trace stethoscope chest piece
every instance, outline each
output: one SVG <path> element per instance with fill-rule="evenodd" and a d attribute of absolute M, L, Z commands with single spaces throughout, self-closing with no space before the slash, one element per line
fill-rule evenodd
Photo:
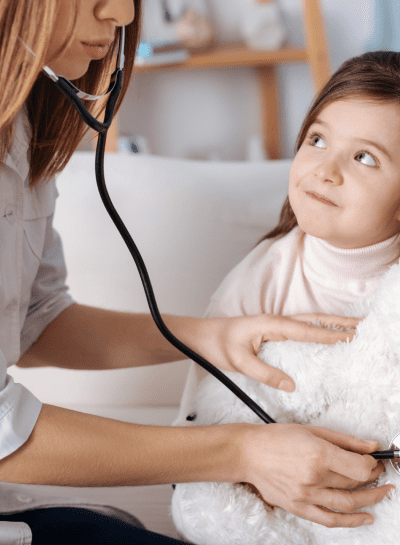
<path fill-rule="evenodd" d="M 393 468 L 396 472 L 400 474 L 400 432 L 398 432 L 392 439 L 389 444 L 388 450 L 384 451 L 379 451 L 371 453 L 371 456 L 378 460 L 389 460 Z"/>
<path fill-rule="evenodd" d="M 398 432 L 393 438 L 390 443 L 389 447 L 389 451 L 390 450 L 394 451 L 394 457 L 390 459 L 390 462 L 395 471 L 400 474 L 400 433 Z"/>

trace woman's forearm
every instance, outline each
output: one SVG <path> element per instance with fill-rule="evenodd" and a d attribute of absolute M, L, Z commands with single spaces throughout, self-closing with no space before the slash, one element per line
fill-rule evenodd
<path fill-rule="evenodd" d="M 115 486 L 142 485 L 213 480 L 233 482 L 241 479 L 237 469 L 240 456 L 231 432 L 231 426 L 180 428 L 137 425 L 99 417 L 52 406 L 44 405 L 32 434 L 26 443 L 11 455 L 0 461 L 0 481 L 20 483 L 77 486 Z"/>
<path fill-rule="evenodd" d="M 204 481 L 227 482 L 247 482 L 253 485 L 268 504 L 281 506 L 298 516 L 330 526 L 357 526 L 372 518 L 370 514 L 353 512 L 379 501 L 392 489 L 391 485 L 351 492 L 345 489 L 358 488 L 362 483 L 375 481 L 382 469 L 372 457 L 356 454 L 350 450 L 366 453 L 376 449 L 377 444 L 371 444 L 353 437 L 320 428 L 292 425 L 258 425 L 238 424 L 204 427 L 168 427 L 144 426 L 116 421 L 45 405 L 27 442 L 12 454 L 0 461 L 0 481 L 18 483 L 73 486 L 123 486 Z"/>
<path fill-rule="evenodd" d="M 146 314 L 110 311 L 78 304 L 73 304 L 62 312 L 44 331 L 37 341 L 18 362 L 19 367 L 53 366 L 72 369 L 113 369 L 151 365 L 184 359 L 184 355 L 167 341 L 159 331 L 150 315 Z M 186 317 L 165 316 L 167 326 L 172 328 L 172 333 L 184 331 L 202 320 Z"/>
<path fill-rule="evenodd" d="M 119 312 L 73 304 L 62 312 L 44 331 L 40 337 L 18 362 L 21 367 L 53 366 L 74 369 L 113 369 L 151 365 L 184 359 L 184 355 L 167 341 L 160 332 L 149 314 Z M 164 315 L 163 320 L 174 336 L 214 365 L 224 370 L 242 373 L 275 388 L 292 391 L 295 386 L 291 378 L 279 369 L 273 368 L 260 360 L 257 355 L 263 342 L 289 339 L 325 343 L 352 340 L 355 331 L 337 331 L 312 325 L 313 320 L 337 324 L 345 328 L 356 327 L 359 319 L 315 314 L 293 317 L 287 317 L 265 314 L 257 316 L 214 318 L 201 319 L 192 317 Z"/>
<path fill-rule="evenodd" d="M 357 526 L 373 519 L 368 513 L 353 512 L 380 501 L 392 489 L 391 485 L 351 492 L 347 490 L 375 480 L 383 468 L 372 457 L 360 455 L 375 450 L 378 446 L 353 437 L 320 428 L 285 424 L 263 425 L 236 424 L 205 427 L 162 427 L 131 424 L 45 405 L 27 442 L 12 454 L 0 461 L 0 481 L 18 483 L 73 486 L 120 486 L 212 481 L 219 482 L 248 482 L 256 488 L 267 503 L 280 506 L 298 516 L 329 526 Z"/>

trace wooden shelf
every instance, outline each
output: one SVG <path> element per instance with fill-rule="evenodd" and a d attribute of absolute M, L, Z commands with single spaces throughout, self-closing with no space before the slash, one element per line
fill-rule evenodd
<path fill-rule="evenodd" d="M 228 45 L 220 45 L 208 51 L 201 53 L 192 53 L 190 57 L 185 61 L 180 63 L 168 64 L 138 66 L 133 70 L 137 73 L 144 73 L 171 70 L 169 71 L 200 69 L 254 66 L 272 66 L 283 63 L 304 62 L 308 62 L 308 54 L 306 49 L 284 48 L 273 51 L 253 50 L 248 48 L 242 44 L 233 44 Z"/>
<path fill-rule="evenodd" d="M 323 20 L 318 0 L 302 0 L 304 20 L 303 21 L 306 40 L 305 48 L 292 48 L 288 47 L 273 51 L 253 50 L 240 43 L 216 46 L 212 49 L 201 53 L 194 53 L 184 62 L 165 65 L 157 65 L 137 66 L 134 70 L 135 74 L 169 71 L 204 69 L 226 69 L 238 67 L 253 67 L 257 75 L 261 108 L 261 117 L 264 145 L 267 155 L 271 159 L 281 158 L 280 143 L 280 118 L 278 85 L 276 69 L 279 64 L 305 62 L 309 64 L 316 92 L 320 90 L 329 78 L 330 74 L 329 61 L 324 30 Z M 107 138 L 106 151 L 116 151 L 116 143 L 118 135 L 118 120 L 116 116 L 108 132 Z M 272 0 L 256 0 L 260 2 L 267 2 Z"/>

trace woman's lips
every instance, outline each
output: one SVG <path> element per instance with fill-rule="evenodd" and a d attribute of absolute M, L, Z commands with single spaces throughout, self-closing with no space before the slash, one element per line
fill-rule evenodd
<path fill-rule="evenodd" d="M 328 205 L 337 207 L 337 205 L 325 197 L 317 193 L 311 192 L 306 191 L 306 194 L 310 197 L 318 201 Z"/>
<path fill-rule="evenodd" d="M 98 60 L 104 58 L 108 52 L 109 48 L 109 45 L 92 45 L 86 44 L 82 42 L 82 44 L 87 54 L 93 59 Z"/>

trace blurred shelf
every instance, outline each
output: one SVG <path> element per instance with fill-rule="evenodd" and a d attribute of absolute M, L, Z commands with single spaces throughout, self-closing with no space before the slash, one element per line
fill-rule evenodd
<path fill-rule="evenodd" d="M 305 48 L 282 48 L 274 51 L 252 50 L 241 44 L 220 45 L 201 53 L 193 53 L 186 61 L 181 63 L 140 66 L 135 67 L 134 74 L 150 73 L 154 72 L 205 69 L 228 69 L 238 67 L 253 67 L 257 74 L 261 111 L 261 120 L 265 152 L 270 159 L 281 159 L 279 96 L 276 68 L 280 64 L 306 62 L 310 66 L 315 89 L 317 93 L 328 80 L 330 75 L 329 61 L 325 37 L 324 27 L 319 0 L 302 0 L 303 6 L 303 21 L 306 40 Z M 117 151 L 116 143 L 118 135 L 118 120 L 116 116 L 108 133 L 106 151 Z M 261 2 L 267 2 L 272 0 L 257 0 Z"/>
<path fill-rule="evenodd" d="M 223 68 L 253 66 L 274 66 L 283 63 L 304 62 L 308 62 L 308 54 L 306 49 L 292 48 L 283 48 L 275 51 L 253 50 L 248 48 L 242 44 L 231 44 L 229 45 L 219 45 L 207 51 L 198 53 L 192 53 L 190 57 L 186 61 L 179 63 L 137 66 L 134 70 L 135 73 L 143 73 L 148 72 L 186 70 L 214 68 Z"/>

